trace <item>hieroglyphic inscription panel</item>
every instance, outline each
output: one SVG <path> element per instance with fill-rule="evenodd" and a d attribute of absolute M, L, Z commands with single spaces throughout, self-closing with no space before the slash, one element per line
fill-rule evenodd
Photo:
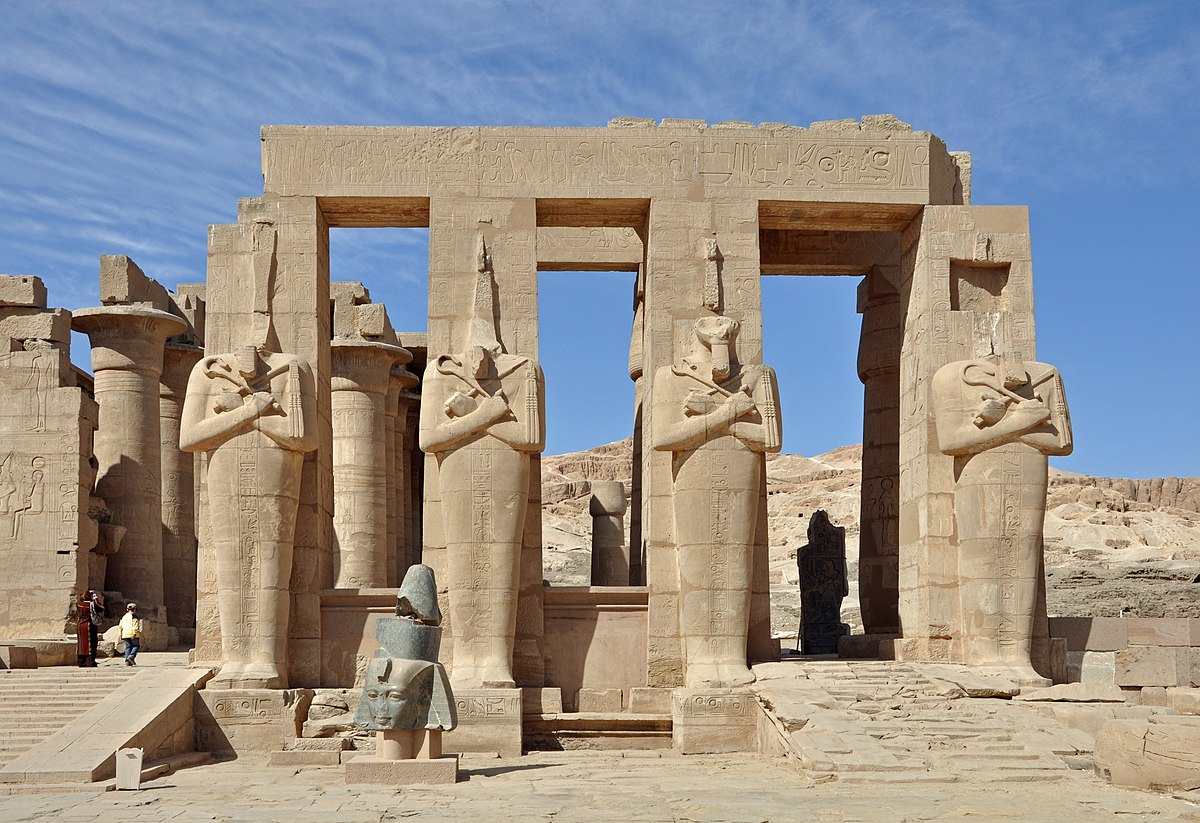
<path fill-rule="evenodd" d="M 833 133 L 793 128 L 726 131 L 688 128 L 601 129 L 501 128 L 400 128 L 267 126 L 262 130 L 265 192 L 292 195 L 425 197 L 450 194 L 525 197 L 663 196 L 682 193 L 698 183 L 715 192 L 766 195 L 776 199 L 853 200 L 914 203 L 951 202 L 954 176 L 952 162 L 940 140 L 926 133 L 864 130 Z"/>

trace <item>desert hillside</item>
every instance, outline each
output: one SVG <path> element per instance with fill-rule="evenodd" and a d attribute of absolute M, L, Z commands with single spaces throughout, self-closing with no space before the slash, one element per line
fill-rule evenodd
<path fill-rule="evenodd" d="M 1095 616 L 1200 616 L 1200 477 L 1136 480 L 1079 475 L 1052 469 L 1045 532 L 1049 614 L 1054 615 Z M 855 631 L 861 631 L 857 603 L 858 519 L 861 447 L 853 444 L 812 458 L 794 454 L 769 455 L 767 467 L 770 518 L 773 619 L 776 631 L 794 632 L 798 621 L 795 552 L 807 542 L 808 517 L 817 509 L 825 509 L 834 523 L 846 527 L 851 595 L 844 603 L 843 617 Z M 589 570 L 590 517 L 587 508 L 591 480 L 622 480 L 629 486 L 632 441 L 628 439 L 586 451 L 543 458 L 543 527 L 545 576 L 554 585 L 587 585 Z"/>

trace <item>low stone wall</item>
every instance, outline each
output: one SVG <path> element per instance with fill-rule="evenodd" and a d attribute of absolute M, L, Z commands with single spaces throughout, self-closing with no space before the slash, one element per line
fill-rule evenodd
<path fill-rule="evenodd" d="M 1164 689 L 1171 687 L 1200 687 L 1200 618 L 1109 618 L 1059 617 L 1049 619 L 1051 636 L 1065 640 L 1067 649 L 1068 682 L 1114 684 L 1126 690 Z"/>

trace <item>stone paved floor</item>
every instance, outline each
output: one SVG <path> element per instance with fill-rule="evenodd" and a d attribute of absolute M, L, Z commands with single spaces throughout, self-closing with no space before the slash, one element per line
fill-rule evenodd
<path fill-rule="evenodd" d="M 58 823 L 164 821 L 226 821 L 312 823 L 407 820 L 468 821 L 696 821 L 790 821 L 815 823 L 950 821 L 1129 821 L 1200 821 L 1200 803 L 1107 786 L 1082 771 L 1065 780 L 1032 784 L 898 783 L 875 786 L 812 783 L 785 764 L 754 755 L 691 758 L 668 753 L 557 752 L 532 754 L 519 759 L 467 758 L 463 763 L 468 779 L 450 787 L 422 787 L 403 790 L 344 785 L 340 768 L 275 768 L 244 759 L 184 770 L 145 784 L 143 791 L 0 797 L 0 822 L 47 821 Z"/>

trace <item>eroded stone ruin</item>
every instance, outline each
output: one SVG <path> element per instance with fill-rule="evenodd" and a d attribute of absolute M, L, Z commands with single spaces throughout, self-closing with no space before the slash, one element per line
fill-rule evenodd
<path fill-rule="evenodd" d="M 202 693 L 217 725 L 236 726 L 230 699 L 286 705 L 283 689 L 356 688 L 379 667 L 375 626 L 409 569 L 425 563 L 437 576 L 445 663 L 459 726 L 446 737 L 451 749 L 520 753 L 523 739 L 570 734 L 553 719 L 581 712 L 610 717 L 589 734 L 621 733 L 619 714 L 668 716 L 675 746 L 686 752 L 752 750 L 758 745 L 750 665 L 779 659 L 770 624 L 764 455 L 781 449 L 784 418 L 774 371 L 762 362 L 761 276 L 843 275 L 861 278 L 859 373 L 865 387 L 860 559 L 864 637 L 847 638 L 891 661 L 961 663 L 1025 686 L 1045 685 L 1066 663 L 1047 626 L 1041 550 L 1047 457 L 1073 447 L 1062 377 L 1036 352 L 1028 214 L 1024 207 L 971 205 L 971 158 L 888 115 L 802 127 L 620 118 L 605 128 L 455 128 L 263 127 L 263 195 L 238 201 L 237 223 L 209 227 L 207 282 L 168 292 L 125 257 L 102 257 L 100 307 L 73 313 L 48 309 L 41 282 L 29 275 L 0 282 L 6 453 L 0 468 L 0 547 L 9 565 L 0 631 L 8 639 L 61 635 L 70 593 L 91 587 L 136 600 L 159 636 L 194 641 L 192 665 L 217 671 Z M 636 271 L 629 354 L 634 472 L 617 490 L 596 488 L 594 587 L 543 586 L 540 469 L 549 386 L 538 365 L 538 271 Z M 398 331 L 362 284 L 329 282 L 330 228 L 428 227 L 428 332 Z M 68 365 L 69 326 L 91 337 L 94 379 Z"/>

